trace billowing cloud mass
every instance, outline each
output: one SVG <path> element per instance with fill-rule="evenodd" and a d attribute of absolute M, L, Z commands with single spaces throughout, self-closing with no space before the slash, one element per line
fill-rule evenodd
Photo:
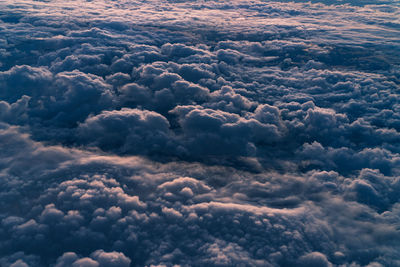
<path fill-rule="evenodd" d="M 151 266 L 301 266 L 314 267 L 337 266 L 400 266 L 400 5 L 396 0 L 295 1 L 223 0 L 198 1 L 62 0 L 4 0 L 0 5 L 0 266 L 106 267 Z"/>

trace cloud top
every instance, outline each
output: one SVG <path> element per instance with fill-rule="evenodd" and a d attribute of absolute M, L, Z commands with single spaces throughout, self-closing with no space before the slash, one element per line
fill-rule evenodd
<path fill-rule="evenodd" d="M 97 266 L 101 267 L 132 266 L 399 266 L 400 117 L 399 113 L 400 63 L 399 5 L 394 1 L 257 1 L 113 1 L 93 0 L 7 1 L 0 4 L 0 266 Z"/>

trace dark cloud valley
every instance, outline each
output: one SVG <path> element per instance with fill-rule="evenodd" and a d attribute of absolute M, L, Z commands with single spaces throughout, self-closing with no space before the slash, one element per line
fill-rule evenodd
<path fill-rule="evenodd" d="M 151 266 L 370 266 L 400 266 L 400 20 L 400 7 L 397 1 L 236 1 L 127 1 L 84 0 L 6 1 L 0 3 L 0 266 L 20 267 Z"/>

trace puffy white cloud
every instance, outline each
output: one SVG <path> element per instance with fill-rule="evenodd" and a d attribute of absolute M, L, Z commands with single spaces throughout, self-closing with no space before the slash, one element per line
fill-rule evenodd
<path fill-rule="evenodd" d="M 124 267 L 129 267 L 131 262 L 132 261 L 123 254 L 124 253 L 112 252 L 106 252 L 102 250 L 97 250 L 91 254 L 91 258 L 96 259 L 100 266 L 109 267 L 117 267 L 119 266 Z"/>
<path fill-rule="evenodd" d="M 327 260 L 327 259 L 325 255 L 318 252 L 311 252 L 306 255 L 302 256 L 299 260 L 300 267 L 301 266 L 309 266 L 328 267 L 333 265 Z"/>

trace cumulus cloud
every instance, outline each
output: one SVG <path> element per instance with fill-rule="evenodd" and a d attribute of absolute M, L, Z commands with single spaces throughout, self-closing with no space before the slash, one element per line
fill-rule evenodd
<path fill-rule="evenodd" d="M 399 54 L 399 6 L 393 1 L 296 1 L 288 3 L 239 0 L 229 1 L 47 1 L 6 1 L 0 5 L 0 266 L 190 266 L 195 265 L 230 266 L 399 266 L 400 175 Z"/>
<path fill-rule="evenodd" d="M 311 171 L 304 174 L 254 173 L 236 170 L 232 167 L 208 166 L 197 163 L 157 163 L 138 157 L 122 157 L 54 146 L 46 146 L 34 141 L 14 128 L 4 128 L 1 132 L 3 143 L 2 152 L 9 157 L 2 157 L 2 188 L 0 198 L 2 205 L 2 262 L 11 264 L 24 262 L 38 267 L 52 262 L 57 266 L 68 266 L 88 264 L 95 266 L 119 266 L 161 264 L 192 264 L 194 259 L 197 263 L 227 266 L 241 262 L 259 266 L 296 264 L 326 266 L 348 262 L 356 262 L 361 257 L 360 264 L 366 264 L 375 259 L 386 265 L 397 255 L 398 234 L 395 226 L 398 215 L 398 179 L 394 176 L 386 176 L 377 170 L 364 169 L 356 176 L 343 176 L 333 171 Z M 370 248 L 384 238 L 386 245 L 375 247 L 372 255 Z M 34 165 L 25 161 L 34 157 L 38 163 Z"/>
<path fill-rule="evenodd" d="M 169 140 L 169 123 L 167 119 L 158 113 L 150 111 L 124 108 L 120 110 L 105 111 L 98 115 L 89 118 L 79 126 L 79 136 L 85 141 L 92 145 L 97 146 L 103 149 L 108 150 L 118 149 L 122 152 L 129 152 L 139 154 L 148 151 L 159 151 L 165 149 Z"/>

